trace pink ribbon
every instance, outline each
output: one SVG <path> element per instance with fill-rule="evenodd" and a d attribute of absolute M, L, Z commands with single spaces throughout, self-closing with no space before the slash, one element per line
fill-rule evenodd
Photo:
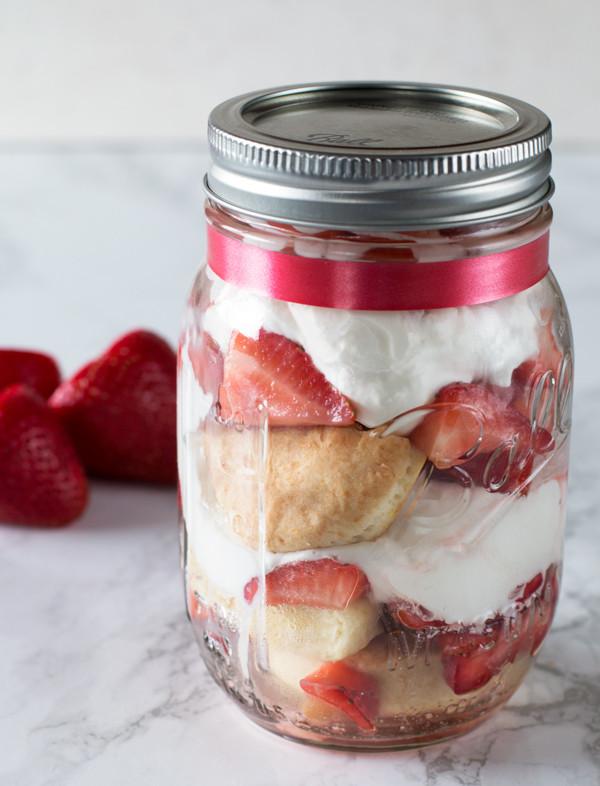
<path fill-rule="evenodd" d="M 218 277 L 232 284 L 278 300 L 323 307 L 362 310 L 413 310 L 455 307 L 495 301 L 528 289 L 544 277 L 548 271 L 548 233 L 526 244 L 510 250 L 483 256 L 436 262 L 343 261 L 307 257 L 267 250 L 228 236 L 209 225 L 208 230 L 208 265 Z"/>

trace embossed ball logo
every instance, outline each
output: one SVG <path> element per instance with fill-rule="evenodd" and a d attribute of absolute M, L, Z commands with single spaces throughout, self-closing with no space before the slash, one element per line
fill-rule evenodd
<path fill-rule="evenodd" d="M 306 139 L 311 142 L 326 144 L 354 146 L 366 146 L 372 144 L 382 143 L 384 140 L 379 138 L 363 137 L 354 137 L 350 134 L 336 133 L 321 132 L 308 134 Z"/>

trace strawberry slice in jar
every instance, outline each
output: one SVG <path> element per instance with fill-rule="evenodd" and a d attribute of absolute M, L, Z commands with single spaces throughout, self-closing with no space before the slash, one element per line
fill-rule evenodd
<path fill-rule="evenodd" d="M 350 603 L 363 597 L 369 591 L 369 583 L 363 571 L 355 565 L 341 563 L 331 557 L 317 560 L 285 564 L 268 573 L 265 578 L 267 605 L 299 605 L 332 609 L 346 609 Z M 246 584 L 243 595 L 249 604 L 253 601 L 259 587 L 259 579 L 255 577 Z"/>
<path fill-rule="evenodd" d="M 503 634 L 503 619 L 499 618 L 487 624 L 483 632 L 472 631 L 468 629 L 442 634 L 440 640 L 444 678 L 455 694 L 460 695 L 474 691 L 484 686 L 508 664 L 514 659 L 518 650 L 518 644 Z"/>
<path fill-rule="evenodd" d="M 217 397 L 221 385 L 223 381 L 223 369 L 224 359 L 219 347 L 210 334 L 203 330 L 195 343 L 188 345 L 188 354 L 196 379 L 205 393 Z"/>
<path fill-rule="evenodd" d="M 533 625 L 533 631 L 531 651 L 531 655 L 536 655 L 540 648 L 550 629 L 555 613 L 559 595 L 559 573 L 557 565 L 552 565 L 547 571 L 545 576 L 543 585 L 539 591 L 539 596 L 532 607 Z"/>
<path fill-rule="evenodd" d="M 377 681 L 372 677 L 356 670 L 341 661 L 325 663 L 317 670 L 300 681 L 300 687 L 307 693 L 337 708 L 354 722 L 360 729 L 370 732 L 375 730 L 374 721 L 377 717 L 378 703 L 378 688 Z"/>
<path fill-rule="evenodd" d="M 385 604 L 384 613 L 385 619 L 391 621 L 393 627 L 398 624 L 413 631 L 418 631 L 430 629 L 437 629 L 445 627 L 447 623 L 441 619 L 436 619 L 432 613 L 422 605 L 412 601 L 403 598 L 389 601 Z"/>
<path fill-rule="evenodd" d="M 531 429 L 528 419 L 507 404 L 506 399 L 483 383 L 454 383 L 441 389 L 437 394 L 427 415 L 411 434 L 411 441 L 424 452 L 438 469 L 445 469 L 463 464 L 477 454 L 489 454 L 503 444 L 515 444 L 519 453 L 527 450 L 531 443 Z"/>
<path fill-rule="evenodd" d="M 453 479 L 475 484 L 493 492 L 526 494 L 534 469 L 536 457 L 552 450 L 552 435 L 542 427 L 533 428 L 528 418 L 514 407 L 512 401 L 514 390 L 481 383 L 453 383 L 440 390 L 422 422 L 415 428 L 410 437 L 414 445 L 425 452 L 437 470 L 442 470 L 441 479 Z M 451 474 L 444 476 L 445 470 L 451 470 Z"/>
<path fill-rule="evenodd" d="M 482 629 L 472 627 L 456 628 L 442 633 L 436 638 L 441 652 L 444 679 L 458 696 L 480 689 L 486 685 L 507 666 L 515 662 L 518 657 L 537 654 L 550 628 L 558 598 L 558 578 L 556 565 L 551 565 L 544 574 L 539 573 L 516 590 L 516 601 L 510 610 L 487 621 Z"/>
<path fill-rule="evenodd" d="M 274 426 L 351 425 L 355 419 L 353 410 L 346 398 L 337 391 L 314 365 L 309 355 L 297 344 L 278 334 L 261 330 L 258 339 L 249 338 L 238 332 L 234 334 L 224 362 L 223 381 L 220 390 L 221 417 L 225 420 L 240 419 L 246 425 L 259 425 L 261 408 L 267 410 L 269 424 Z"/>
<path fill-rule="evenodd" d="M 555 392 L 555 387 L 558 382 L 563 355 L 554 334 L 550 313 L 543 312 L 542 317 L 549 320 L 538 329 L 539 351 L 537 355 L 524 361 L 513 371 L 511 384 L 513 391 L 512 406 L 527 417 L 536 420 L 551 430 L 553 425 L 553 408 Z M 539 400 L 533 401 L 536 394 L 536 388 L 540 388 L 537 396 Z"/>

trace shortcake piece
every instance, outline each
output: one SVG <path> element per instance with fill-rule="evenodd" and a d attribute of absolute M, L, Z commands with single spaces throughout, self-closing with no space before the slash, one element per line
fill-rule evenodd
<path fill-rule="evenodd" d="M 322 661 L 339 660 L 355 653 L 364 648 L 380 631 L 377 607 L 365 597 L 353 603 L 345 609 L 322 609 L 304 606 L 267 606 L 256 611 L 255 630 L 259 630 L 261 616 L 264 612 L 264 631 L 268 645 L 278 650 L 285 650 Z"/>
<path fill-rule="evenodd" d="M 338 427 L 272 428 L 265 434 L 258 429 L 236 428 L 212 422 L 207 429 L 201 466 L 201 482 L 205 500 L 214 504 L 224 513 L 236 534 L 253 549 L 259 546 L 259 504 L 262 493 L 265 523 L 265 547 L 272 552 L 285 552 L 334 546 L 375 539 L 386 531 L 397 516 L 417 478 L 425 460 L 424 454 L 414 448 L 408 439 L 394 434 L 386 437 L 355 427 Z"/>

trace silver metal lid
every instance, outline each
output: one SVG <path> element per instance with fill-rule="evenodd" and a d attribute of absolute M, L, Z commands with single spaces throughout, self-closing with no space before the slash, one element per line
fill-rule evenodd
<path fill-rule="evenodd" d="M 247 214 L 295 223 L 348 228 L 407 228 L 451 226 L 519 214 L 547 202 L 552 193 L 550 144 L 551 126 L 548 117 L 535 107 L 511 97 L 467 88 L 418 83 L 344 82 L 288 86 L 245 94 L 218 105 L 210 114 L 208 132 L 212 163 L 205 182 L 210 199 Z"/>

